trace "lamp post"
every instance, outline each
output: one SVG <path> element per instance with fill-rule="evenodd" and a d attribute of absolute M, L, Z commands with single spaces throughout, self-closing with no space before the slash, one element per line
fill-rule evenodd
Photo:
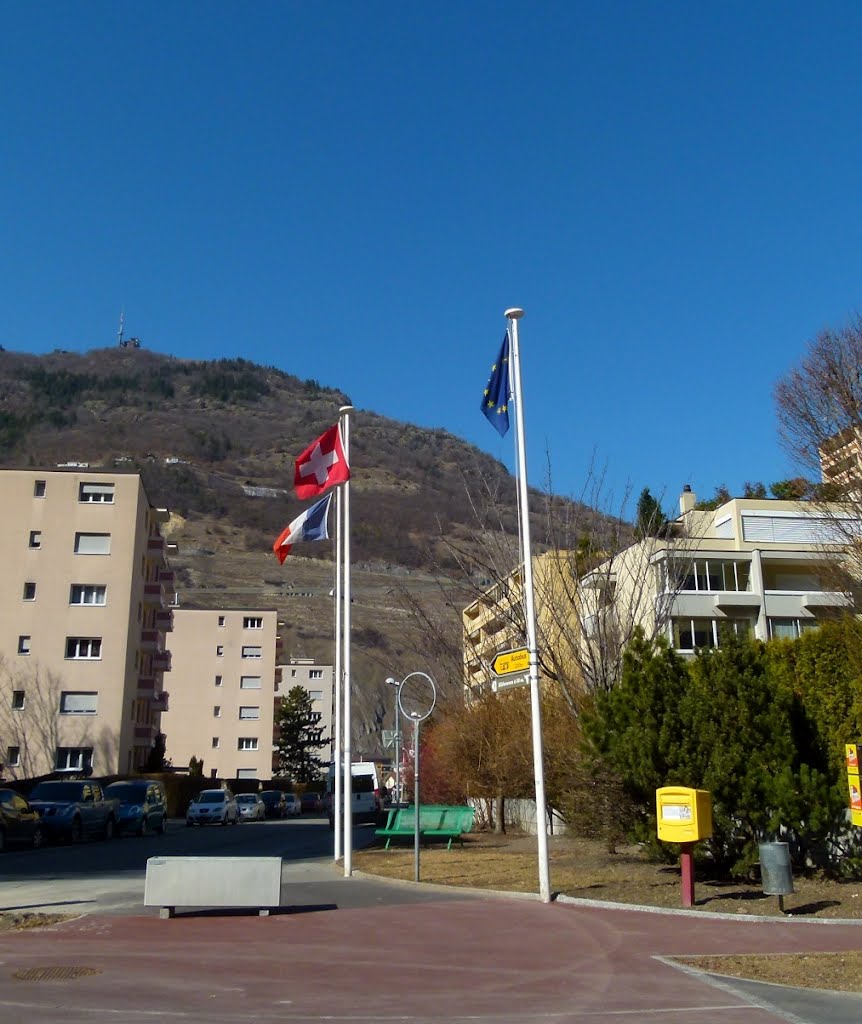
<path fill-rule="evenodd" d="M 401 799 L 401 748 L 400 715 L 398 696 L 398 688 L 400 685 L 400 681 L 390 677 L 385 680 L 387 685 L 396 687 L 395 702 L 395 734 L 394 738 L 395 748 L 395 803 L 400 805 Z"/>

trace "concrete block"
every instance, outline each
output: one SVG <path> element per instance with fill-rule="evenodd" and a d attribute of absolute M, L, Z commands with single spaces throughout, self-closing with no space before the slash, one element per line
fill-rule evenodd
<path fill-rule="evenodd" d="M 172 917 L 174 907 L 251 907 L 263 912 L 280 905 L 282 860 L 278 857 L 227 857 L 169 856 L 165 857 L 152 857 L 147 860 L 145 888 L 145 905 L 161 907 L 160 917 Z"/>

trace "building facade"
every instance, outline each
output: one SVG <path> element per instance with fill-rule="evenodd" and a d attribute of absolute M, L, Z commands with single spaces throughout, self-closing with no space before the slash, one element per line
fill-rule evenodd
<path fill-rule="evenodd" d="M 619 669 L 621 652 L 637 627 L 648 636 L 664 636 L 677 652 L 691 655 L 700 649 L 720 646 L 725 631 L 760 639 L 793 638 L 853 606 L 840 571 L 846 563 L 847 537 L 860 536 L 860 523 L 844 506 L 764 499 L 734 499 L 711 511 L 696 510 L 696 495 L 687 488 L 680 497 L 680 514 L 662 537 L 646 537 L 584 573 L 575 574 L 575 560 L 554 551 L 533 559 L 540 657 L 555 659 L 562 668 L 567 658 L 578 666 L 567 677 L 583 679 L 586 685 L 606 685 Z M 524 645 L 521 572 L 519 568 L 463 610 L 465 692 L 478 693 L 493 683 L 489 666 L 496 652 Z"/>
<path fill-rule="evenodd" d="M 167 598 L 175 582 L 167 560 L 168 546 L 159 529 L 168 512 L 151 507 L 138 474 L 105 472 L 82 471 L 0 470 L 5 529 L 0 534 L 0 555 L 5 569 L 0 578 L 0 750 L 8 777 L 19 778 L 58 772 L 124 773 L 143 768 L 152 750 L 168 700 L 163 681 L 172 664 L 166 641 L 173 621 Z"/>
<path fill-rule="evenodd" d="M 161 720 L 166 739 L 166 756 L 177 770 L 186 768 L 193 757 L 203 763 L 203 773 L 211 778 L 271 780 L 273 772 L 274 731 L 274 706 L 280 671 L 275 667 L 281 644 L 276 610 L 253 609 L 199 609 L 173 608 L 174 631 L 172 637 L 172 685 L 170 707 Z"/>

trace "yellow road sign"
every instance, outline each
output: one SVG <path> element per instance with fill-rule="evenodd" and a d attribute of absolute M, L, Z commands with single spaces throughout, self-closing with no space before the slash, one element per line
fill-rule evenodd
<path fill-rule="evenodd" d="M 490 664 L 494 674 L 499 676 L 526 671 L 529 667 L 529 649 L 523 648 L 498 653 Z"/>

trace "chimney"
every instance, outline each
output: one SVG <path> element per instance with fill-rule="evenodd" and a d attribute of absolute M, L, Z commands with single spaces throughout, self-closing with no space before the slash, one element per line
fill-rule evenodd
<path fill-rule="evenodd" d="M 696 502 L 696 495 L 692 490 L 690 484 L 685 484 L 680 499 L 679 504 L 681 514 L 686 514 L 694 509 Z"/>

